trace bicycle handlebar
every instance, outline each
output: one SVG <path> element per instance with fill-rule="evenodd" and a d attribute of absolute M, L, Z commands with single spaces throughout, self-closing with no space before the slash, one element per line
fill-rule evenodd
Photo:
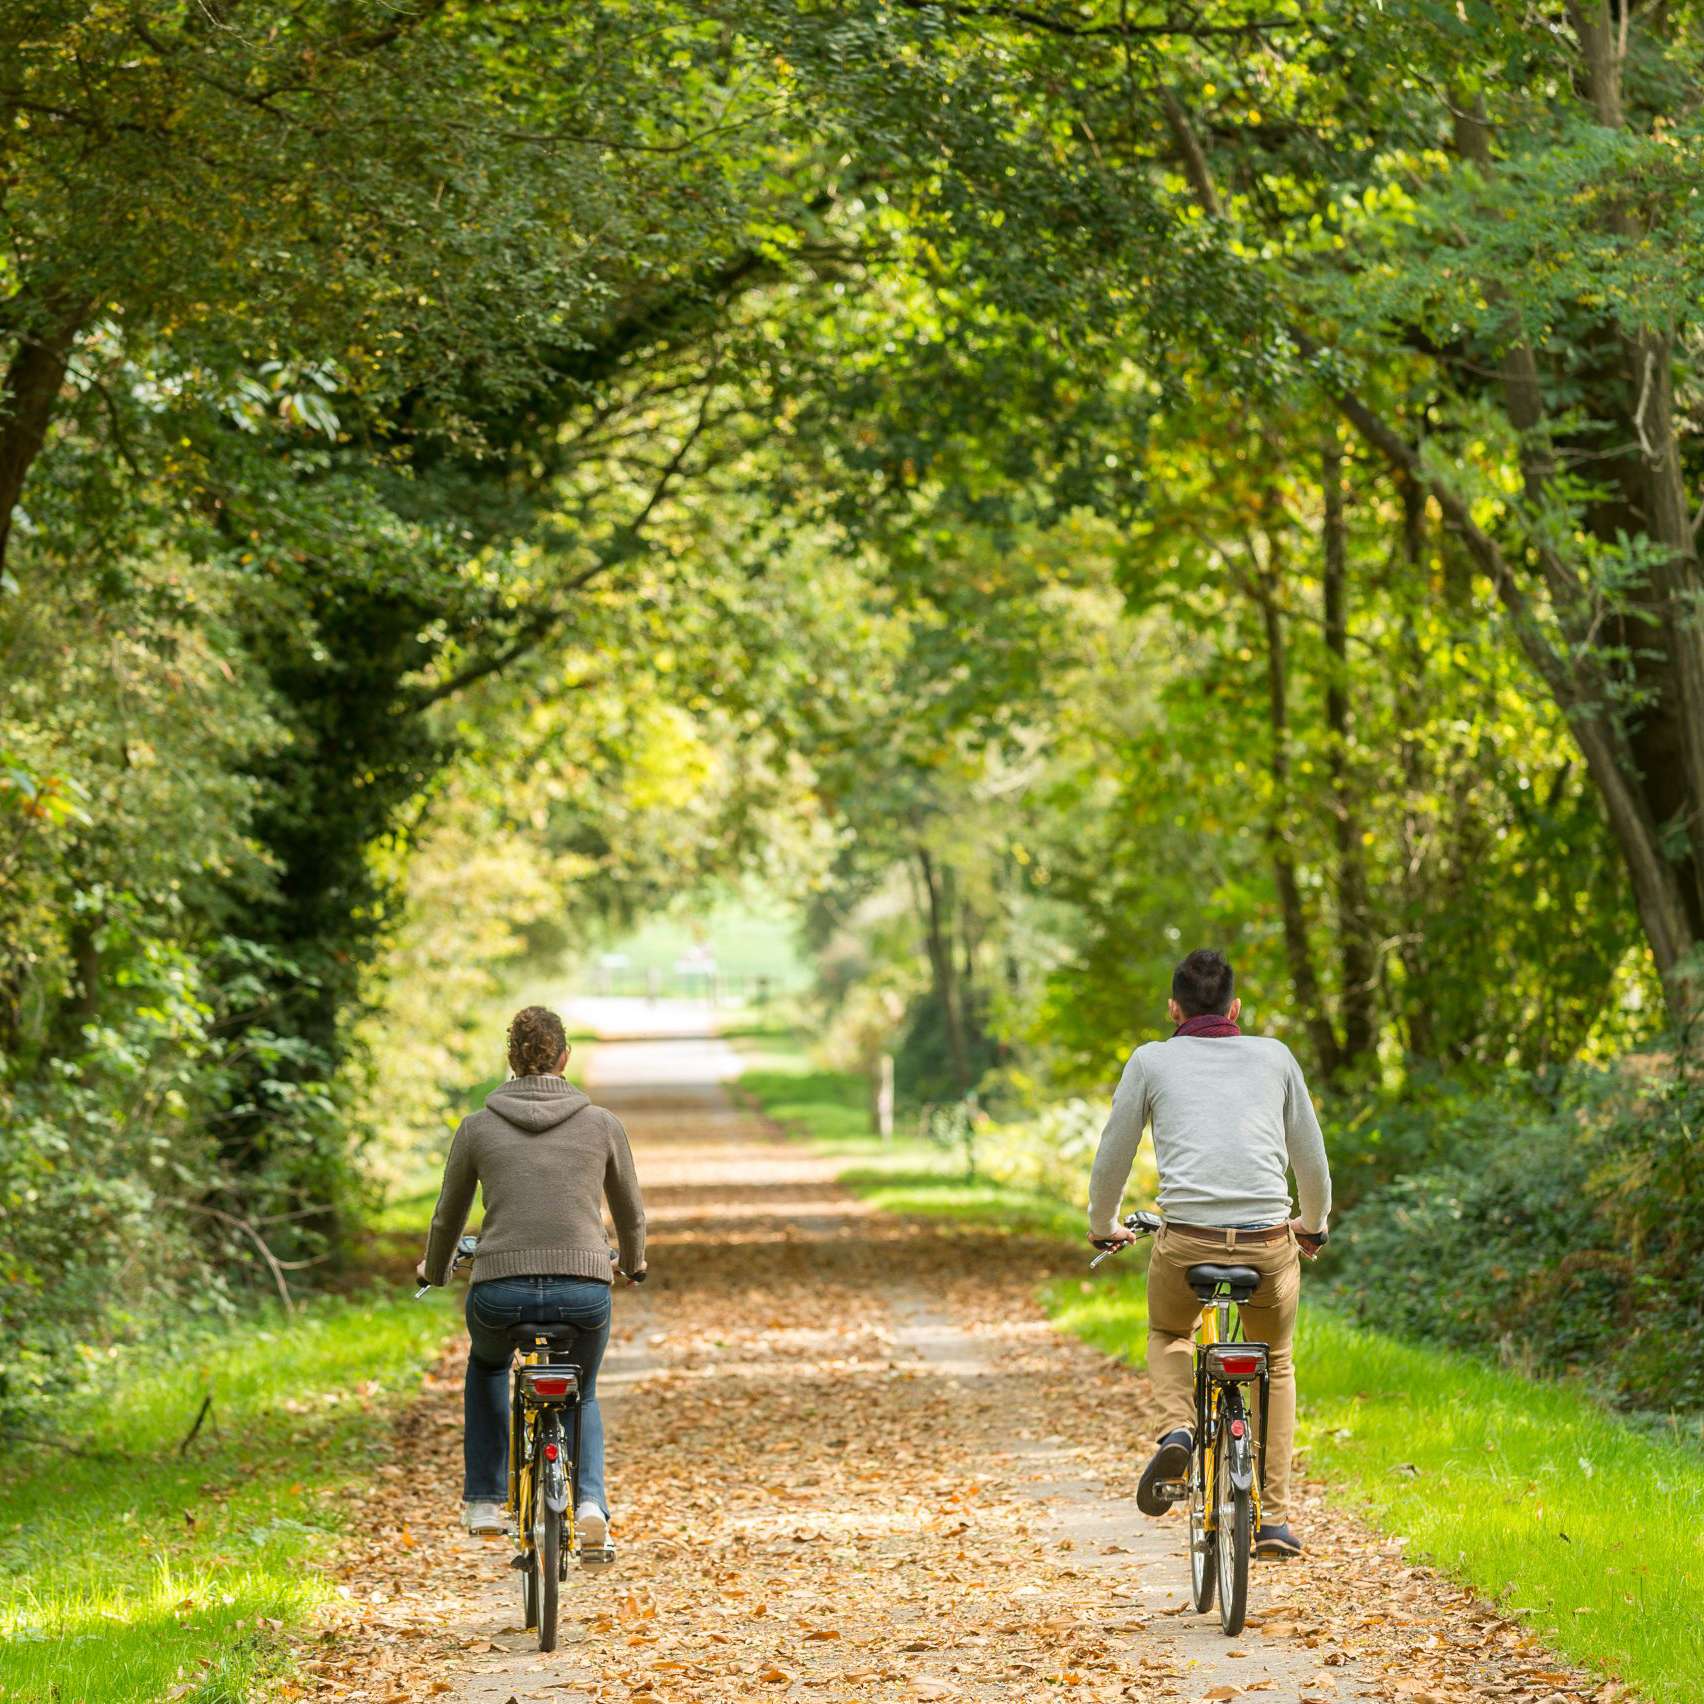
<path fill-rule="evenodd" d="M 1125 1228 L 1139 1234 L 1153 1234 L 1163 1228 L 1164 1221 L 1156 1214 L 1138 1210 L 1127 1216 L 1122 1222 Z M 1315 1259 L 1328 1240 L 1326 1233 L 1309 1233 L 1297 1231 L 1296 1239 L 1301 1251 L 1310 1259 Z M 1116 1242 L 1097 1240 L 1096 1245 L 1101 1251 L 1089 1263 L 1091 1271 L 1105 1259 L 1131 1244 L 1123 1241 Z"/>
<path fill-rule="evenodd" d="M 455 1273 L 473 1260 L 477 1252 L 478 1236 L 469 1232 L 461 1237 L 446 1280 L 454 1277 Z M 423 1283 L 415 1292 L 416 1301 L 425 1298 L 435 1286 L 430 1283 Z M 643 1283 L 648 1273 L 642 1268 L 637 1274 L 628 1275 L 630 1283 Z M 609 1258 L 612 1266 L 618 1266 L 619 1256 L 617 1250 L 609 1250 Z"/>
<path fill-rule="evenodd" d="M 1158 1215 L 1142 1210 L 1130 1214 L 1122 1221 L 1124 1228 L 1139 1235 L 1152 1235 L 1162 1228 L 1164 1222 Z M 1131 1244 L 1124 1241 L 1097 1241 L 1096 1245 L 1101 1251 L 1089 1263 L 1091 1271 L 1110 1255 L 1115 1254 Z"/>

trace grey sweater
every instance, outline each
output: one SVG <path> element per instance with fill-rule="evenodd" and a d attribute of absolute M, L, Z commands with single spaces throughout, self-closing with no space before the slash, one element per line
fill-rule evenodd
<path fill-rule="evenodd" d="M 1325 1230 L 1331 1204 L 1331 1185 L 1322 1134 L 1300 1067 L 1284 1043 L 1268 1037 L 1189 1037 L 1147 1043 L 1133 1052 L 1121 1077 L 1091 1172 L 1089 1211 L 1090 1235 L 1105 1236 L 1112 1230 L 1144 1128 L 1151 1120 L 1159 1178 L 1159 1210 L 1170 1221 L 1206 1227 L 1277 1224 L 1292 1216 L 1285 1169 L 1294 1169 L 1304 1229 Z"/>
<path fill-rule="evenodd" d="M 626 1130 L 614 1114 L 591 1103 L 582 1091 L 557 1076 L 513 1078 L 487 1096 L 484 1109 L 462 1121 L 452 1141 L 424 1258 L 427 1280 L 443 1285 L 478 1186 L 483 1193 L 483 1222 L 472 1280 L 533 1275 L 573 1276 L 610 1282 L 612 1274 L 601 1208 L 606 1195 L 618 1234 L 621 1270 L 633 1274 L 645 1260 L 645 1213 Z"/>

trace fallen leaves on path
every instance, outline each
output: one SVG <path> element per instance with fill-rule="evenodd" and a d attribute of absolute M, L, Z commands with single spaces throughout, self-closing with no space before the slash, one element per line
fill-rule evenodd
<path fill-rule="evenodd" d="M 1133 1508 L 1144 1440 L 1154 1432 L 1145 1379 L 1045 1327 L 1032 1293 L 1060 1259 L 1052 1244 L 876 1215 L 832 1186 L 825 1161 L 778 1143 L 712 1092 L 620 1102 L 650 1188 L 653 1284 L 617 1296 L 617 1334 L 603 1377 L 619 1561 L 610 1571 L 574 1570 L 564 1588 L 560 1650 L 546 1658 L 520 1629 L 519 1592 L 506 1543 L 466 1540 L 456 1527 L 461 1437 L 459 1356 L 434 1374 L 376 1469 L 337 1572 L 342 1598 L 317 1639 L 302 1649 L 304 1681 L 280 1697 L 396 1703 L 439 1697 L 479 1704 L 578 1699 L 654 1704 L 793 1696 L 827 1701 L 1031 1699 L 1217 1704 L 1242 1697 L 1398 1704 L 1612 1704 L 1617 1695 L 1556 1661 L 1521 1628 L 1309 1494 L 1299 1514 L 1310 1544 L 1302 1563 L 1257 1567 L 1248 1630 L 1233 1644 L 1181 1603 L 1187 1575 L 1179 1524 L 1154 1529 Z"/>

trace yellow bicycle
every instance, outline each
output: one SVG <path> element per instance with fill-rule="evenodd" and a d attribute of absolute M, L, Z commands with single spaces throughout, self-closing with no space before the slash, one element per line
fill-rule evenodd
<path fill-rule="evenodd" d="M 1243 1341 L 1239 1307 L 1258 1289 L 1261 1274 L 1250 1266 L 1205 1262 L 1188 1266 L 1185 1279 L 1202 1305 L 1193 1333 L 1196 1419 L 1187 1481 L 1159 1484 L 1160 1494 L 1188 1503 L 1192 1607 L 1205 1614 L 1218 1596 L 1221 1629 L 1227 1637 L 1241 1633 L 1246 1619 L 1249 1570 L 1264 1475 L 1269 1388 L 1268 1344 Z M 1123 1221 L 1125 1228 L 1139 1235 L 1156 1233 L 1164 1224 L 1156 1214 L 1137 1211 Z M 1248 1396 L 1249 1385 L 1258 1386 L 1258 1439 Z M 1106 1245 L 1090 1264 L 1094 1266 L 1126 1244 Z"/>
<path fill-rule="evenodd" d="M 519 1352 L 511 1398 L 507 1509 L 514 1516 L 518 1552 L 511 1565 L 521 1573 L 525 1627 L 537 1630 L 540 1651 L 556 1648 L 560 1589 L 571 1556 L 586 1564 L 613 1561 L 613 1548 L 606 1543 L 595 1552 L 578 1547 L 574 1526 L 581 1447 L 580 1368 L 568 1362 L 561 1344 L 576 1335 L 573 1326 L 524 1322 L 512 1328 L 511 1340 Z"/>
<path fill-rule="evenodd" d="M 509 1341 L 518 1354 L 512 1370 L 506 1509 L 514 1523 L 518 1551 L 510 1566 L 521 1573 L 525 1628 L 537 1631 L 540 1651 L 553 1651 L 557 1645 L 560 1592 L 570 1558 L 586 1566 L 613 1562 L 613 1545 L 579 1545 L 575 1528 L 582 1436 L 581 1369 L 567 1358 L 578 1328 L 566 1324 L 522 1321 L 509 1329 Z M 467 1233 L 460 1238 L 451 1273 L 470 1263 L 477 1253 L 478 1237 Z M 415 1295 L 425 1296 L 432 1286 L 422 1286 Z"/>

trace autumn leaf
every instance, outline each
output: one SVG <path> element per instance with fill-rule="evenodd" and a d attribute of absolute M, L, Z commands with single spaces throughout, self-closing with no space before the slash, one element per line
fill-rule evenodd
<path fill-rule="evenodd" d="M 602 1697 L 606 1704 L 741 1704 L 752 1696 L 950 1701 L 972 1698 L 1119 1700 L 1115 1675 L 1140 1651 L 1140 1696 L 1213 1704 L 1235 1699 L 1458 1698 L 1443 1678 L 1473 1676 L 1473 1696 L 1524 1696 L 1536 1683 L 1594 1695 L 1527 1632 L 1305 1490 L 1300 1511 L 1326 1560 L 1305 1570 L 1262 1570 L 1231 1686 L 1197 1667 L 1204 1646 L 1233 1655 L 1183 1597 L 1187 1571 L 1181 1522 L 1149 1526 L 1136 1511 L 1127 1441 L 1099 1418 L 1115 1408 L 1147 1426 L 1152 1402 L 1141 1374 L 1053 1337 L 1033 1303 L 1034 1247 L 1023 1239 L 971 1238 L 872 1212 L 836 1192 L 831 1162 L 765 1137 L 744 1114 L 708 1117 L 674 1089 L 667 1105 L 636 1099 L 629 1127 L 654 1194 L 658 1258 L 692 1270 L 692 1283 L 617 1297 L 616 1345 L 638 1358 L 610 1388 L 605 1413 L 622 1504 L 618 1573 L 571 1570 L 562 1592 L 561 1650 L 546 1660 L 519 1626 L 519 1587 L 502 1554 L 469 1542 L 457 1526 L 463 1350 L 447 1356 L 398 1425 L 392 1460 L 378 1464 L 335 1566 L 344 1593 L 320 1640 L 303 1646 L 321 1698 L 432 1696 Z M 1034 1511 L 1037 1495 L 1108 1522 L 1126 1551 L 1052 1545 Z M 783 1205 L 752 1192 L 746 1166 L 768 1186 L 785 1179 Z M 939 1370 L 904 1335 L 923 1319 Z M 1013 1451 L 1013 1436 L 1052 1440 L 1043 1452 Z M 1297 1649 L 1329 1672 L 1298 1678 Z M 406 1530 L 414 1548 L 360 1538 Z M 671 1158 L 687 1124 L 697 1158 Z M 1060 1457 L 1085 1489 L 1059 1491 Z M 730 1140 L 726 1166 L 704 1156 Z"/>

